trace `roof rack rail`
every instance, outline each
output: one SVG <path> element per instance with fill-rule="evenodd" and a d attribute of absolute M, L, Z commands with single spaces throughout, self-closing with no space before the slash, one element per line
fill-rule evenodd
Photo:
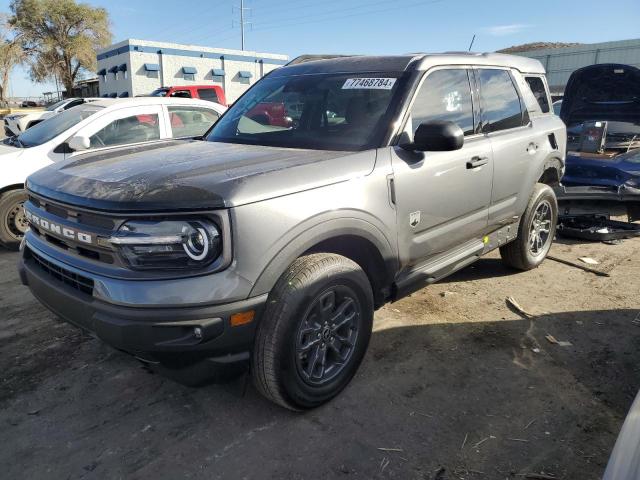
<path fill-rule="evenodd" d="M 329 59 L 349 57 L 354 56 L 352 55 L 328 54 L 307 54 L 305 55 L 301 55 L 295 58 L 284 66 L 288 66 L 300 64 L 312 61 L 324 60 Z"/>

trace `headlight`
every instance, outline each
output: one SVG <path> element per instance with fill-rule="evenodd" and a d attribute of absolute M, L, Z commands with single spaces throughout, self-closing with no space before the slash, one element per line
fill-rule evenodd
<path fill-rule="evenodd" d="M 211 220 L 190 220 L 134 221 L 129 221 L 122 225 L 116 234 L 110 237 L 109 241 L 118 251 L 131 268 L 139 270 L 156 269 L 188 269 L 201 268 L 210 264 L 220 256 L 222 249 L 220 228 Z"/>
<path fill-rule="evenodd" d="M 27 114 L 16 114 L 9 116 L 8 119 L 13 120 L 17 120 L 19 119 L 27 116 Z"/>

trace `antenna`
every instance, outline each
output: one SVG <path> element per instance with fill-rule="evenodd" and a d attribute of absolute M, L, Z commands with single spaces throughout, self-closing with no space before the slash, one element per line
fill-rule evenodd
<path fill-rule="evenodd" d="M 468 50 L 470 52 L 472 48 L 475 41 L 476 35 L 474 34 L 473 36 L 470 44 Z"/>
<path fill-rule="evenodd" d="M 244 0 L 240 0 L 240 7 L 234 6 L 233 9 L 238 9 L 240 14 L 240 20 L 239 24 L 241 31 L 241 49 L 245 51 L 245 25 L 252 25 L 252 22 L 245 22 L 244 17 L 245 19 L 245 11 L 250 11 L 251 9 L 244 6 Z M 234 24 L 231 25 L 234 26 Z"/>

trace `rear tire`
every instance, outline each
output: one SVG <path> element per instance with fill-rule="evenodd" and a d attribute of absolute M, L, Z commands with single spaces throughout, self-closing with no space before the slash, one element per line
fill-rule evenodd
<path fill-rule="evenodd" d="M 0 244 L 11 250 L 17 250 L 28 226 L 24 212 L 23 205 L 27 198 L 26 190 L 21 189 L 5 191 L 0 197 Z"/>
<path fill-rule="evenodd" d="M 374 308 L 372 289 L 366 275 L 358 265 L 349 259 L 335 254 L 319 253 L 299 257 L 280 278 L 271 292 L 265 312 L 258 328 L 252 359 L 252 376 L 257 389 L 270 400 L 290 410 L 302 410 L 317 407 L 328 401 L 345 388 L 356 372 L 365 354 L 371 334 Z"/>
<path fill-rule="evenodd" d="M 518 239 L 500 248 L 500 253 L 504 264 L 512 268 L 524 271 L 533 269 L 539 266 L 545 259 L 553 242 L 557 223 L 558 209 L 556 196 L 552 188 L 545 184 L 536 184 L 535 188 L 524 214 L 520 221 L 518 232 Z"/>

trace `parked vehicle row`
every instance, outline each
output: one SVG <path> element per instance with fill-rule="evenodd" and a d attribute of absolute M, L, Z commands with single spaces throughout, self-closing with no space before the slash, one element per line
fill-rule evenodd
<path fill-rule="evenodd" d="M 250 365 L 256 387 L 271 401 L 295 410 L 317 407 L 338 394 L 352 379 L 367 349 L 375 308 L 457 271 L 498 247 L 506 265 L 524 271 L 543 262 L 553 240 L 558 211 L 554 190 L 564 172 L 566 129 L 553 113 L 543 67 L 537 60 L 497 54 L 424 55 L 307 59 L 276 70 L 256 83 L 227 111 L 202 140 L 142 143 L 175 135 L 169 104 L 156 104 L 156 113 L 131 112 L 121 121 L 79 126 L 48 140 L 46 150 L 62 145 L 68 157 L 29 176 L 23 220 L 29 227 L 22 245 L 20 276 L 36 297 L 59 316 L 94 333 L 106 342 L 170 374 L 198 382 L 201 372 L 227 374 Z M 6 148 L 22 148 L 47 129 L 35 126 Z M 79 150 L 112 146 L 114 142 L 139 144 L 76 156 Z M 74 109 L 51 120 L 61 124 L 76 113 Z M 95 101 L 77 112 L 107 107 Z"/>
<path fill-rule="evenodd" d="M 7 138 L 0 146 L 0 160 L 4 165 L 0 185 L 0 243 L 10 248 L 17 248 L 28 225 L 22 206 L 27 197 L 23 186 L 28 175 L 54 162 L 71 159 L 83 153 L 92 152 L 104 155 L 106 150 L 123 145 L 136 145 L 161 140 L 200 137 L 214 124 L 226 108 L 218 104 L 199 100 L 172 98 L 137 98 L 133 99 L 98 99 L 64 110 L 64 105 L 56 107 L 55 111 L 62 107 L 63 111 L 30 128 L 16 137 Z"/>
<path fill-rule="evenodd" d="M 36 112 L 20 113 L 8 115 L 4 119 L 5 135 L 10 137 L 19 135 L 26 130 L 31 127 L 66 110 L 82 104 L 98 100 L 97 98 L 69 98 L 55 103 L 51 105 L 44 110 Z"/>

